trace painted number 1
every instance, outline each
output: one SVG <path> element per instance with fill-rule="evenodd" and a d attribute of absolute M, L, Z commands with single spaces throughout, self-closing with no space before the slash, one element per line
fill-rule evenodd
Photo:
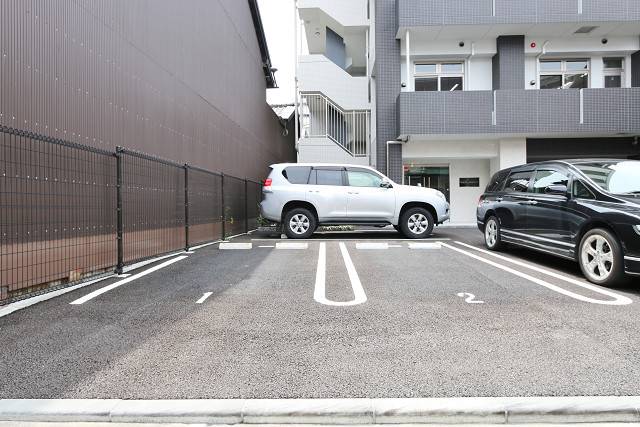
<path fill-rule="evenodd" d="M 476 298 L 474 294 L 468 293 L 458 293 L 457 296 L 463 298 L 465 298 L 465 302 L 469 304 L 484 304 L 484 301 L 477 300 L 474 298 Z"/>

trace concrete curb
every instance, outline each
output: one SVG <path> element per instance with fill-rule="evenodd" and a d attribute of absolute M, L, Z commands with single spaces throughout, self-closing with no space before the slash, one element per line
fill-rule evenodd
<path fill-rule="evenodd" d="M 157 423 L 259 424 L 427 424 L 513 424 L 536 423 L 587 423 L 602 422 L 617 423 L 640 422 L 640 397 L 606 397 L 463 398 L 369 399 L 290 399 L 224 400 L 220 399 L 202 400 L 83 400 L 44 400 L 12 399 L 0 400 L 0 421 L 114 422 Z"/>

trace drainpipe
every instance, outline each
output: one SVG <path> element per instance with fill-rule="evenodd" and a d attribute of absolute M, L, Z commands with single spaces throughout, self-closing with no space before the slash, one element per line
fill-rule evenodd
<path fill-rule="evenodd" d="M 298 27 L 298 0 L 294 0 L 294 59 L 295 63 L 294 80 L 294 117 L 295 139 L 294 144 L 297 153 L 299 150 L 299 115 L 298 108 L 299 110 L 298 95 Z"/>
<path fill-rule="evenodd" d="M 410 89 L 411 75 L 411 70 L 410 63 L 411 65 L 410 56 L 410 33 L 408 29 L 406 32 L 405 44 L 406 52 L 406 87 Z"/>
<path fill-rule="evenodd" d="M 540 77 L 539 79 L 540 73 L 540 58 L 546 54 L 546 48 L 549 42 L 547 39 L 543 44 L 542 47 L 541 53 L 536 56 L 536 75 L 537 83 L 536 87 L 540 90 Z"/>
<path fill-rule="evenodd" d="M 471 61 L 472 59 L 475 55 L 475 42 L 472 42 L 471 47 L 471 51 L 469 55 L 467 56 L 465 61 L 467 66 L 467 72 L 464 80 L 464 84 L 463 89 L 468 90 L 469 90 L 470 83 L 471 69 Z"/>

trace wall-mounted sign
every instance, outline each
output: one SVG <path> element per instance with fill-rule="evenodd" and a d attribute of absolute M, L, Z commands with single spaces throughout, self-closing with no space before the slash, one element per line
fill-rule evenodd
<path fill-rule="evenodd" d="M 480 181 L 479 177 L 475 177 L 471 178 L 460 178 L 459 181 L 459 187 L 479 187 L 480 185 Z"/>

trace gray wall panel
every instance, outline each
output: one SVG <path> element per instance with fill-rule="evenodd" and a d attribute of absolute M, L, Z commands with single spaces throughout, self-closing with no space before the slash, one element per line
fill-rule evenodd
<path fill-rule="evenodd" d="M 493 59 L 493 75 L 494 79 L 493 84 L 493 89 L 520 89 L 524 88 L 525 72 L 524 36 L 501 36 L 497 38 L 497 53 Z"/>
<path fill-rule="evenodd" d="M 583 123 L 580 123 L 580 90 L 496 90 L 496 126 L 492 125 L 493 91 L 461 92 L 452 93 L 444 92 L 406 92 L 399 95 L 400 135 L 423 134 L 524 134 L 611 133 L 640 133 L 640 88 L 611 88 L 607 89 L 583 89 Z"/>
<path fill-rule="evenodd" d="M 537 23 L 573 22 L 590 21 L 598 22 L 615 21 L 630 21 L 637 20 L 640 16 L 640 2 L 636 0 L 582 0 L 582 14 L 579 13 L 580 0 L 495 0 L 495 17 L 493 7 L 493 0 L 398 0 L 398 9 L 397 22 L 399 27 L 432 26 L 451 24 Z"/>

